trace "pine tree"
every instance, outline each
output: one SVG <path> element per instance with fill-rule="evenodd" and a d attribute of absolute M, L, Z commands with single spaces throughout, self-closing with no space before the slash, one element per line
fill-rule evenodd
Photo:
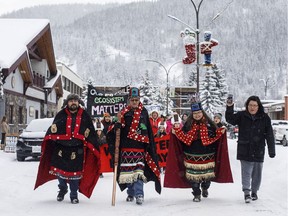
<path fill-rule="evenodd" d="M 212 68 L 207 68 L 206 73 L 204 79 L 200 84 L 200 97 L 201 103 L 205 112 L 209 114 L 213 114 L 217 112 L 219 112 L 219 110 L 221 107 L 222 103 L 219 98 L 220 94 L 218 87 L 216 86 L 217 84 L 217 78 Z"/>
<path fill-rule="evenodd" d="M 216 87 L 218 88 L 219 92 L 219 97 L 222 107 L 223 105 L 222 110 L 225 109 L 226 101 L 228 93 L 228 86 L 226 82 L 226 77 L 224 71 L 225 70 L 219 69 L 222 67 L 219 67 L 215 64 L 212 68 L 213 72 L 215 73 L 216 79 Z M 222 109 L 218 110 L 221 111 L 221 110 Z"/>
<path fill-rule="evenodd" d="M 155 109 L 157 106 L 158 111 L 162 112 L 165 110 L 166 98 L 161 96 L 159 87 L 153 85 L 152 82 L 149 77 L 149 72 L 150 71 L 146 70 L 144 76 L 142 77 L 142 81 L 139 86 L 140 92 L 140 94 L 143 99 L 143 104 L 148 110 Z"/>
<path fill-rule="evenodd" d="M 197 75 L 195 70 L 194 69 L 190 69 L 190 72 L 188 77 L 188 81 L 186 83 L 187 86 L 196 86 L 197 84 Z"/>

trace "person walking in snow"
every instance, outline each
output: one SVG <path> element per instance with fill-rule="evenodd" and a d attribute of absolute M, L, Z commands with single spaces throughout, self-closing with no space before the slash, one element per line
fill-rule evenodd
<path fill-rule="evenodd" d="M 251 200 L 255 201 L 259 198 L 257 193 L 261 185 L 262 173 L 265 151 L 266 142 L 268 147 L 268 154 L 270 158 L 275 158 L 275 141 L 270 117 L 265 112 L 262 104 L 258 96 L 250 96 L 245 103 L 245 110 L 234 113 L 234 104 L 231 99 L 227 100 L 225 116 L 227 122 L 233 125 L 239 125 L 239 132 L 237 148 L 237 159 L 241 161 L 242 190 L 244 193 L 244 199 L 246 203 L 250 203 Z"/>
<path fill-rule="evenodd" d="M 208 190 L 212 181 L 223 183 L 229 183 L 233 181 L 229 160 L 225 128 L 218 128 L 203 110 L 201 104 L 196 102 L 191 105 L 191 113 L 187 119 L 183 127 L 178 126 L 173 128 L 170 138 L 164 183 L 164 187 L 173 188 L 192 188 L 194 197 L 193 202 L 201 202 L 201 195 L 206 198 L 208 197 Z"/>
<path fill-rule="evenodd" d="M 158 165 L 158 160 L 156 152 L 156 148 L 147 110 L 140 101 L 140 92 L 138 88 L 132 87 L 129 92 L 129 105 L 120 111 L 117 116 L 118 121 L 109 128 L 107 136 L 108 142 L 110 146 L 115 144 L 115 129 L 120 128 L 121 132 L 119 152 L 119 160 L 117 172 L 117 181 L 121 191 L 125 190 L 127 187 L 127 195 L 126 202 L 133 202 L 136 197 L 136 204 L 141 205 L 144 201 L 144 189 L 143 183 L 151 181 L 155 181 L 155 189 L 160 195 L 161 191 L 160 174 L 160 169 Z M 110 153 L 114 156 L 114 151 Z M 109 149 L 115 149 L 115 147 L 113 148 L 109 147 Z"/>
<path fill-rule="evenodd" d="M 38 169 L 38 173 L 35 185 L 35 189 L 41 185 L 49 181 L 57 178 L 59 183 L 59 192 L 57 196 L 57 201 L 61 202 L 68 191 L 68 182 L 70 187 L 70 200 L 73 205 L 79 203 L 78 195 L 78 191 L 89 198 L 98 180 L 100 173 L 100 160 L 99 145 L 93 123 L 89 114 L 79 105 L 80 97 L 75 94 L 68 94 L 66 101 L 67 105 L 61 110 L 57 114 L 54 119 L 52 124 L 47 131 L 42 144 L 42 155 Z"/>
<path fill-rule="evenodd" d="M 1 143 L 0 150 L 4 150 L 5 149 L 6 135 L 9 131 L 9 125 L 8 125 L 6 116 L 3 116 L 1 122 L 1 134 L 2 132 Z"/>

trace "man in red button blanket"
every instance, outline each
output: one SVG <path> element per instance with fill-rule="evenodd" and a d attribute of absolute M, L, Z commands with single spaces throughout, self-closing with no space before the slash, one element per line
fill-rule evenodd
<path fill-rule="evenodd" d="M 119 121 L 114 124 L 114 129 L 110 129 L 107 136 L 110 149 L 114 149 L 113 145 L 115 142 L 115 129 L 120 128 L 121 130 L 121 134 L 119 152 L 119 165 L 117 171 L 117 181 L 121 190 L 124 191 L 127 187 L 127 192 L 128 196 L 126 200 L 128 202 L 132 202 L 136 197 L 136 204 L 141 205 L 144 200 L 144 196 L 143 183 L 151 181 L 155 181 L 155 189 L 159 194 L 161 193 L 160 172 L 154 139 L 149 119 L 149 115 L 146 109 L 140 101 L 140 94 L 138 88 L 134 87 L 130 89 L 129 96 L 129 105 L 124 108 L 117 116 Z"/>
<path fill-rule="evenodd" d="M 208 198 L 208 189 L 212 181 L 223 183 L 233 182 L 229 161 L 225 128 L 218 128 L 212 120 L 207 115 L 202 108 L 201 103 L 194 103 L 192 106 L 192 112 L 182 128 L 173 128 L 170 138 L 164 183 L 164 187 L 175 188 L 192 188 L 194 197 L 193 202 L 201 202 L 201 191 L 203 197 Z"/>
<path fill-rule="evenodd" d="M 49 127 L 42 143 L 42 155 L 38 169 L 38 173 L 35 185 L 35 189 L 41 185 L 49 181 L 57 178 L 59 182 L 58 186 L 60 190 L 57 197 L 57 201 L 62 201 L 68 190 L 68 183 L 70 187 L 70 199 L 72 204 L 79 204 L 78 191 L 90 199 L 91 195 L 100 175 L 100 166 L 99 145 L 96 140 L 96 133 L 90 115 L 79 105 L 80 99 L 78 95 L 74 94 L 67 95 L 66 104 L 62 110 L 58 112 L 54 119 L 53 124 Z"/>

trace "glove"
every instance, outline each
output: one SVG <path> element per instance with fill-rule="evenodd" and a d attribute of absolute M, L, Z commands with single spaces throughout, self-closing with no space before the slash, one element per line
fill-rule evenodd
<path fill-rule="evenodd" d="M 269 153 L 269 157 L 272 158 L 276 157 L 275 156 L 275 153 Z"/>

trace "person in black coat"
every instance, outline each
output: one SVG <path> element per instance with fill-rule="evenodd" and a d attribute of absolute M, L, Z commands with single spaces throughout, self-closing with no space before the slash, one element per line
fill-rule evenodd
<path fill-rule="evenodd" d="M 245 104 L 245 110 L 234 113 L 234 104 L 232 100 L 227 100 L 227 105 L 226 109 L 225 116 L 227 122 L 233 125 L 238 125 L 239 129 L 238 143 L 237 148 L 237 158 L 241 163 L 242 185 L 242 189 L 244 193 L 244 198 L 246 203 L 249 203 L 252 199 L 253 201 L 258 199 L 257 192 L 260 188 L 262 173 L 265 152 L 265 148 L 266 142 L 268 147 L 268 154 L 270 158 L 275 158 L 275 143 L 273 131 L 270 117 L 264 112 L 264 108 L 258 96 L 250 96 L 247 100 Z"/>

